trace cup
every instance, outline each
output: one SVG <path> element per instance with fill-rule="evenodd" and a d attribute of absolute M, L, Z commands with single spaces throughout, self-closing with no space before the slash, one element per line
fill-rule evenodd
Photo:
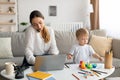
<path fill-rule="evenodd" d="M 112 52 L 106 52 L 105 55 L 105 62 L 104 67 L 107 69 L 111 69 L 112 68 L 112 64 L 113 56 Z"/>
<path fill-rule="evenodd" d="M 12 75 L 14 72 L 14 65 L 13 67 L 14 63 L 12 62 L 6 62 L 5 65 L 6 74 L 8 75 Z"/>

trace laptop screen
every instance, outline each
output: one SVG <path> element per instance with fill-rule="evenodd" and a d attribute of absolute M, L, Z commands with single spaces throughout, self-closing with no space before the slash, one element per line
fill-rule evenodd
<path fill-rule="evenodd" d="M 37 70 L 42 71 L 47 71 L 56 70 L 60 70 L 64 68 L 64 64 L 66 59 L 66 55 L 64 54 L 61 54 L 57 55 L 48 55 L 40 56 L 36 56 L 34 68 L 33 67 L 34 71 L 39 71 Z"/>

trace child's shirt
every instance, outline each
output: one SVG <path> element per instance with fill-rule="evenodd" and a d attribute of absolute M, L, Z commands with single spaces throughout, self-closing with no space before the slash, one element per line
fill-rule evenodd
<path fill-rule="evenodd" d="M 71 48 L 71 49 L 69 53 L 73 55 L 74 56 L 74 60 L 76 64 L 77 62 L 79 65 L 80 61 L 90 62 L 89 61 L 89 60 L 93 53 L 94 55 L 95 52 L 91 46 L 87 44 L 83 46 L 82 46 L 78 44 L 77 44 L 75 45 Z"/>

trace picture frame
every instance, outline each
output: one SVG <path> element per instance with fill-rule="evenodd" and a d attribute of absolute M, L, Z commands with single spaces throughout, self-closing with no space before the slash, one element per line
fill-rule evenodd
<path fill-rule="evenodd" d="M 57 6 L 49 6 L 49 16 L 57 16 Z"/>

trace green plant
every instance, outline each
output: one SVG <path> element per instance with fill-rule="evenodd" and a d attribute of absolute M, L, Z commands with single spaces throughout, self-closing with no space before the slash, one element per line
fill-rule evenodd
<path fill-rule="evenodd" d="M 26 22 L 21 22 L 20 25 L 25 26 L 29 23 Z"/>

